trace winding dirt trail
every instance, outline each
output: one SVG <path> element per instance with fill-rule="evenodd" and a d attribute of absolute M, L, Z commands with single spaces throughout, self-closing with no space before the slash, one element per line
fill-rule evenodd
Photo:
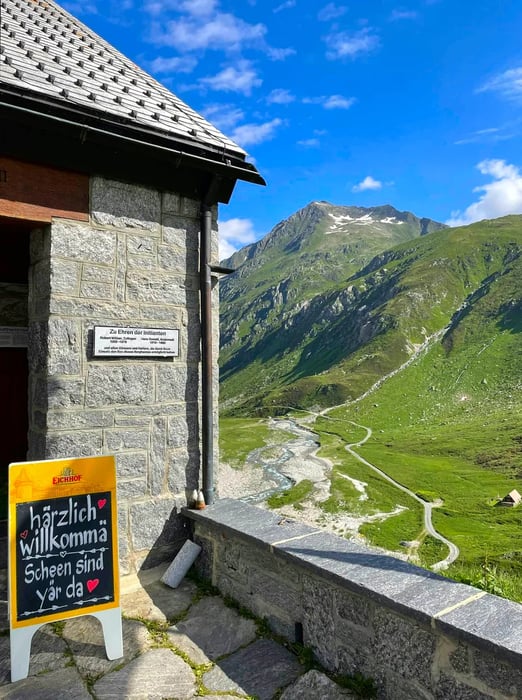
<path fill-rule="evenodd" d="M 432 510 L 436 504 L 424 501 L 412 491 L 392 478 L 381 469 L 368 461 L 352 448 L 362 446 L 371 437 L 372 433 L 371 428 L 359 424 L 352 421 L 347 421 L 351 424 L 366 430 L 366 434 L 364 438 L 357 442 L 346 444 L 345 449 L 355 458 L 366 466 L 370 468 L 391 484 L 408 495 L 422 505 L 424 512 L 424 526 L 425 530 L 429 535 L 445 544 L 449 550 L 448 555 L 442 560 L 432 565 L 431 568 L 436 571 L 445 569 L 457 559 L 460 553 L 458 547 L 452 542 L 436 531 L 432 522 Z"/>

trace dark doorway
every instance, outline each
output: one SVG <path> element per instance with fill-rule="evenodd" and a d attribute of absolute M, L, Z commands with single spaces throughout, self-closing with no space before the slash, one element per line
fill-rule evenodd
<path fill-rule="evenodd" d="M 20 346 L 18 328 L 21 332 L 28 324 L 28 310 L 29 234 L 35 223 L 0 218 L 0 521 L 7 519 L 7 501 L 8 465 L 12 462 L 25 460 L 27 452 L 28 414 L 28 373 L 27 348 Z"/>
<path fill-rule="evenodd" d="M 0 440 L 0 490 L 2 494 L 2 502 L 0 506 L 0 520 L 7 517 L 7 494 L 8 466 L 10 462 L 22 461 L 26 460 L 28 423 L 27 392 L 28 377 L 27 352 L 26 348 L 0 348 L 0 423 L 2 436 Z"/>

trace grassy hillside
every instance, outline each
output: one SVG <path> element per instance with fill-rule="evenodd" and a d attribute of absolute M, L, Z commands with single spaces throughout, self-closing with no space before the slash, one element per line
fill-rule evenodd
<path fill-rule="evenodd" d="M 461 228 L 438 231 L 405 243 L 383 253 L 331 293 L 314 296 L 287 324 L 267 326 L 263 335 L 255 342 L 251 337 L 232 359 L 225 356 L 222 395 L 225 407 L 232 411 L 284 412 L 286 406 L 306 407 L 311 405 L 326 406 L 357 398 L 383 376 L 404 364 L 427 339 L 451 324 L 443 342 L 446 359 L 464 353 L 474 335 L 482 335 L 482 325 L 492 319 L 498 326 L 490 330 L 491 338 L 502 329 L 515 333 L 520 326 L 520 258 L 522 247 L 522 221 L 520 217 L 505 218 Z M 505 358 L 502 342 L 493 349 Z M 504 370 L 491 370 L 500 382 Z"/>

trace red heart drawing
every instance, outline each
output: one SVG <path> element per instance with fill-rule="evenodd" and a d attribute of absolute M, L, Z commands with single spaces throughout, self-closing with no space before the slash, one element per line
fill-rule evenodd
<path fill-rule="evenodd" d="M 99 585 L 99 579 L 94 579 L 92 580 L 88 580 L 86 583 L 89 593 L 92 593 L 95 588 Z"/>
<path fill-rule="evenodd" d="M 20 533 L 20 537 L 25 540 L 28 535 L 28 531 L 27 529 Z"/>
<path fill-rule="evenodd" d="M 98 508 L 101 509 L 104 507 L 107 501 L 107 499 L 99 499 L 98 502 Z"/>

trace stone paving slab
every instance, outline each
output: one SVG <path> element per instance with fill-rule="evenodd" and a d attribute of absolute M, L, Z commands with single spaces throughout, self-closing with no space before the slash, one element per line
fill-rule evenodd
<path fill-rule="evenodd" d="M 92 686 L 96 700 L 106 700 L 118 698 L 129 700 L 162 700 L 166 698 L 176 698 L 176 700 L 188 700 L 196 696 L 196 681 L 194 673 L 188 664 L 168 649 L 154 649 L 137 658 L 120 670 L 108 674 Z"/>
<path fill-rule="evenodd" d="M 29 676 L 28 678 L 0 688 L 0 698 L 7 698 L 11 700 L 93 700 L 76 668 L 69 667 L 60 670 L 36 676 Z"/>
<path fill-rule="evenodd" d="M 230 654 L 252 642 L 256 637 L 256 626 L 253 620 L 241 617 L 237 611 L 225 605 L 222 598 L 215 595 L 201 600 L 191 608 L 185 620 L 170 628 L 168 635 L 170 642 L 176 646 L 181 643 L 183 636 L 187 638 L 204 652 L 208 659 L 214 660 L 220 657 Z"/>
<path fill-rule="evenodd" d="M 117 667 L 132 660 L 137 656 L 150 648 L 152 643 L 148 630 L 143 623 L 132 620 L 123 620 L 122 624 L 124 657 L 112 660 L 107 659 L 102 627 L 100 622 L 92 616 L 82 616 L 67 621 L 64 628 L 63 637 L 74 657 L 75 664 L 84 676 L 95 677 L 108 673 Z"/>
<path fill-rule="evenodd" d="M 282 693 L 280 700 L 347 700 L 354 699 L 358 697 L 349 691 L 342 688 L 324 674 L 316 670 L 312 670 L 302 676 Z"/>
<path fill-rule="evenodd" d="M 122 594 L 120 601 L 123 614 L 128 617 L 143 619 L 158 622 L 169 622 L 178 618 L 187 611 L 198 591 L 196 584 L 191 581 L 184 580 L 175 590 L 158 581 L 149 584 L 144 588 L 138 588 L 137 590 Z"/>
<path fill-rule="evenodd" d="M 271 640 L 261 639 L 238 651 L 217 664 L 215 668 L 203 675 L 203 682 L 210 692 L 223 691 L 234 691 L 256 696 L 261 700 L 271 700 L 278 689 L 286 686 L 293 682 L 302 673 L 302 669 L 296 657 L 285 648 Z"/>
<path fill-rule="evenodd" d="M 38 630 L 32 638 L 29 671 L 29 676 L 35 676 L 40 673 L 63 669 L 70 664 L 70 658 L 67 654 L 67 645 L 53 630 L 50 625 L 45 625 Z M 11 682 L 10 641 L 8 636 L 1 636 L 0 641 L 0 686 Z"/>

